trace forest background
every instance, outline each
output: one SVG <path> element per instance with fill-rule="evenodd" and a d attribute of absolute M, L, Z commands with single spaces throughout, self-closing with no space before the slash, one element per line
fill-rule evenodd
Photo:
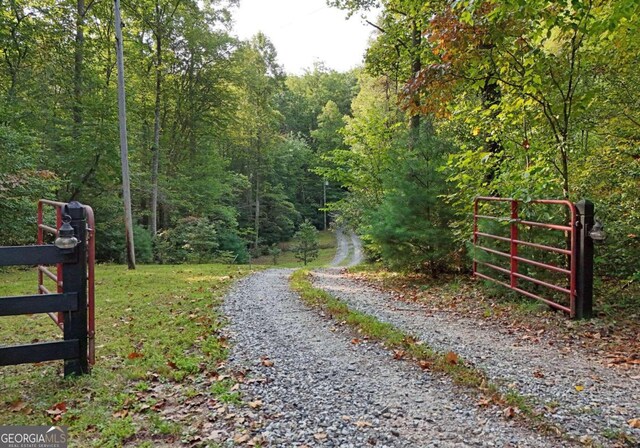
<path fill-rule="evenodd" d="M 546 198 L 595 201 L 597 218 L 605 224 L 609 239 L 597 251 L 597 274 L 637 283 L 640 279 L 640 106 L 638 62 L 640 58 L 639 4 L 631 0 L 492 1 L 328 0 L 352 16 L 382 6 L 363 68 L 340 74 L 319 63 L 300 76 L 286 76 L 278 62 L 276 49 L 262 33 L 245 42 L 232 36 L 234 1 L 134 0 L 122 2 L 132 191 L 137 259 L 148 263 L 231 261 L 242 263 L 291 238 L 305 219 L 323 229 L 325 191 L 332 219 L 357 229 L 365 241 L 369 256 L 395 268 L 436 274 L 469 270 L 472 202 L 477 194 L 523 199 L 525 216 L 562 222 L 561 208 L 525 206 L 531 199 Z M 35 201 L 41 197 L 92 204 L 97 216 L 98 260 L 123 262 L 125 253 L 118 143 L 113 2 L 101 0 L 5 0 L 0 2 L 0 210 L 3 221 L 0 245 L 33 243 L 35 231 Z M 524 237 L 550 241 L 555 237 L 530 229 Z"/>

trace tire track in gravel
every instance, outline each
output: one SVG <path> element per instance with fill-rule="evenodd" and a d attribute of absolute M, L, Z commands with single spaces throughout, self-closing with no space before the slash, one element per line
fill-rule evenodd
<path fill-rule="evenodd" d="M 248 381 L 240 387 L 247 400 L 261 400 L 263 404 L 256 412 L 265 425 L 256 431 L 264 437 L 269 446 L 286 447 L 302 446 L 345 447 L 544 447 L 560 446 L 557 442 L 525 429 L 493 412 L 480 410 L 471 399 L 444 377 L 429 375 L 410 363 L 393 360 L 391 354 L 377 344 L 365 342 L 352 344 L 353 335 L 344 327 L 336 328 L 335 323 L 306 307 L 288 285 L 291 269 L 269 269 L 240 280 L 226 297 L 224 309 L 230 319 L 229 334 L 233 345 L 229 363 L 236 368 L 250 368 L 250 378 L 263 381 Z M 263 356 L 273 361 L 273 366 L 263 366 Z"/>
<path fill-rule="evenodd" d="M 351 244 L 353 248 L 352 256 L 347 266 L 347 267 L 351 267 L 361 263 L 364 257 L 363 252 L 362 244 L 360 238 L 352 231 L 350 232 L 351 240 Z"/>
<path fill-rule="evenodd" d="M 339 266 L 344 263 L 347 258 L 349 254 L 349 242 L 344 233 L 343 228 L 336 228 L 336 240 L 337 244 L 336 253 L 330 265 L 335 267 Z"/>
<path fill-rule="evenodd" d="M 510 387 L 531 398 L 553 410 L 544 412 L 548 418 L 566 429 L 569 434 L 586 442 L 590 439 L 605 446 L 616 446 L 614 441 L 606 439 L 603 434 L 607 433 L 611 435 L 626 433 L 640 440 L 640 430 L 632 429 L 626 421 L 640 417 L 640 378 L 638 370 L 626 372 L 607 368 L 598 363 L 588 360 L 584 353 L 563 353 L 553 346 L 530 343 L 510 334 L 503 334 L 490 327 L 483 328 L 481 321 L 450 316 L 445 313 L 427 314 L 420 305 L 399 302 L 390 294 L 349 278 L 339 269 L 315 270 L 312 277 L 313 284 L 347 303 L 354 309 L 374 316 L 418 337 L 438 351 L 454 351 L 473 364 L 485 370 L 491 380 L 502 385 L 503 392 L 507 392 Z"/>
<path fill-rule="evenodd" d="M 354 266 L 362 262 L 364 258 L 363 250 L 361 240 L 353 231 L 349 231 L 348 236 L 342 228 L 338 228 L 336 231 L 336 237 L 337 245 L 336 254 L 329 266 L 336 267 L 344 265 L 348 267 Z"/>

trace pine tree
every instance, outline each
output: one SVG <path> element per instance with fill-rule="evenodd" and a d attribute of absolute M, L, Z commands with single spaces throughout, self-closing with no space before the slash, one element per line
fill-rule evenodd
<path fill-rule="evenodd" d="M 305 266 L 306 266 L 308 262 L 317 258 L 319 254 L 319 240 L 318 231 L 307 219 L 300 227 L 294 238 L 294 245 L 292 250 L 295 254 L 296 259 L 303 261 Z"/>

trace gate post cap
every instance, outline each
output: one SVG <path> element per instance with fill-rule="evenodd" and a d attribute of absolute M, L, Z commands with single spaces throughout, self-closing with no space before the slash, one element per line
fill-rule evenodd
<path fill-rule="evenodd" d="M 575 203 L 575 205 L 577 209 L 580 214 L 590 213 L 592 214 L 594 210 L 594 203 L 591 201 L 587 199 L 583 199 Z"/>
<path fill-rule="evenodd" d="M 65 213 L 69 214 L 75 219 L 80 219 L 84 218 L 85 212 L 85 208 L 80 202 L 76 201 L 72 201 L 65 205 Z"/>

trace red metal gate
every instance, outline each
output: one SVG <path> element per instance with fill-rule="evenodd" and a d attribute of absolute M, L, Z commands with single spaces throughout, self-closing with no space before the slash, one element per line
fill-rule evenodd
<path fill-rule="evenodd" d="M 564 224 L 557 224 L 525 220 L 520 218 L 520 206 L 523 202 L 509 198 L 487 197 L 477 197 L 474 203 L 474 225 L 473 240 L 474 246 L 473 275 L 502 285 L 528 297 L 541 301 L 556 309 L 569 313 L 571 317 L 576 317 L 578 241 L 577 228 L 579 223 L 576 206 L 572 202 L 564 200 L 537 200 L 526 202 L 526 204 L 546 204 L 563 206 L 568 210 L 569 222 Z M 552 246 L 518 238 L 522 227 L 529 228 L 541 228 L 563 233 L 565 237 L 563 247 Z M 566 284 L 562 286 L 526 275 L 519 271 L 520 263 L 556 273 L 566 276 Z M 521 246 L 531 247 L 537 251 L 564 255 L 567 261 L 566 268 L 552 263 L 533 260 L 522 256 L 519 252 Z M 568 298 L 568 305 L 526 290 L 519 285 L 521 280 L 562 294 Z M 487 220 L 508 223 L 509 237 L 494 234 L 489 231 L 479 231 L 479 220 Z M 510 203 L 510 216 L 496 216 L 486 212 L 489 203 Z M 478 250 L 509 261 L 509 268 L 498 266 L 493 262 L 483 261 L 478 258 Z M 491 240 L 509 244 L 509 252 L 487 247 L 485 241 Z M 508 276 L 509 281 L 503 281 L 488 274 L 496 272 Z M 478 271 L 479 265 L 489 269 L 483 273 Z"/>
<path fill-rule="evenodd" d="M 88 349 L 87 358 L 90 365 L 95 365 L 95 222 L 93 210 L 90 206 L 84 205 L 87 221 L 87 287 Z M 66 203 L 42 199 L 38 202 L 37 219 L 38 230 L 37 235 L 37 245 L 45 244 L 45 234 L 57 236 L 58 230 L 62 224 L 62 211 Z M 56 272 L 52 272 L 47 266 L 38 265 L 38 294 L 52 294 L 44 283 L 45 277 L 55 282 L 57 293 L 64 293 L 64 286 L 62 280 L 63 263 L 57 263 Z M 52 207 L 55 211 L 55 227 L 45 223 L 45 206 Z M 62 313 L 47 313 L 60 329 L 64 329 L 64 321 Z"/>

